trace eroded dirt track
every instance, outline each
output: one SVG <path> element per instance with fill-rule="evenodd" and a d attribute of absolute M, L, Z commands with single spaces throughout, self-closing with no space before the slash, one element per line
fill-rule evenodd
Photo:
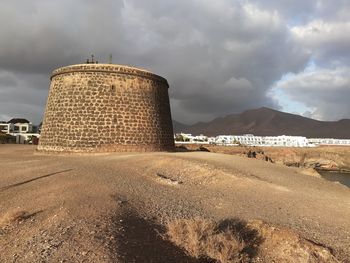
<path fill-rule="evenodd" d="M 89 156 L 49 156 L 34 154 L 34 146 L 0 145 L 0 262 L 148 262 L 142 259 L 142 254 L 134 256 L 126 248 L 135 247 L 135 251 L 143 249 L 136 244 L 125 246 L 126 242 L 136 242 L 134 236 L 125 239 L 121 237 L 130 235 L 130 229 L 136 228 L 143 222 L 157 222 L 160 226 L 168 219 L 202 217 L 220 220 L 237 218 L 244 220 L 258 219 L 273 225 L 295 231 L 305 238 L 330 249 L 340 260 L 345 261 L 350 257 L 350 190 L 344 186 L 301 174 L 298 169 L 286 167 L 236 156 L 201 152 L 179 153 L 116 154 Z M 153 254 L 161 253 L 167 250 L 170 256 L 174 253 L 185 262 L 195 262 L 178 252 L 173 252 L 171 245 L 161 243 L 159 253 L 154 249 Z M 10 218 L 17 211 L 26 211 L 25 217 L 20 220 Z M 126 223 L 129 213 L 131 220 L 135 212 L 138 216 L 133 219 L 135 224 L 130 226 Z M 150 238 L 149 242 L 161 241 Z"/>

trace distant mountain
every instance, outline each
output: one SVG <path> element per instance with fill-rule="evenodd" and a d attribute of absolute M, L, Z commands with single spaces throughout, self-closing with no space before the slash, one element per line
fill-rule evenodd
<path fill-rule="evenodd" d="M 174 132 L 182 132 L 191 133 L 195 135 L 204 134 L 210 136 L 225 135 L 236 134 L 234 135 L 251 134 L 263 136 L 289 135 L 298 136 L 303 136 L 317 138 L 341 138 L 346 139 L 350 138 L 350 119 L 345 119 L 332 122 L 315 120 L 297 115 L 282 112 L 265 107 L 257 109 L 249 110 L 239 114 L 232 114 L 225 117 L 215 119 L 209 122 L 200 122 L 193 125 L 187 125 L 174 121 Z"/>
<path fill-rule="evenodd" d="M 173 121 L 173 128 L 175 133 L 177 132 L 181 132 L 185 130 L 190 126 L 176 121 L 174 119 Z"/>

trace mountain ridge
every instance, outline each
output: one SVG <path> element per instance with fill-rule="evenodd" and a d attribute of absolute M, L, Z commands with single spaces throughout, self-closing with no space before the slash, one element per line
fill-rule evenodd
<path fill-rule="evenodd" d="M 283 112 L 265 107 L 249 110 L 236 114 L 230 114 L 223 117 L 219 117 L 207 122 L 198 122 L 192 125 L 187 125 L 173 120 L 174 132 L 177 133 L 181 132 L 190 133 L 195 135 L 204 134 L 209 136 L 226 135 L 234 134 L 238 135 L 243 134 L 251 134 L 263 136 L 289 135 L 294 136 L 301 136 L 317 138 L 331 138 L 346 139 L 350 138 L 350 119 L 342 119 L 338 121 L 320 121 L 305 117 L 295 114 Z"/>

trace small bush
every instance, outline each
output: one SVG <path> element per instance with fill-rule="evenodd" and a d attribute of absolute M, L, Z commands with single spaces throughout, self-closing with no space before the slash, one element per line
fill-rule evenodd
<path fill-rule="evenodd" d="M 197 218 L 198 219 L 182 219 L 168 222 L 166 226 L 167 233 L 166 237 L 176 245 L 183 248 L 190 256 L 197 258 L 207 258 L 215 260 L 222 263 L 244 262 L 248 262 L 248 255 L 244 252 L 245 242 L 238 237 L 237 233 L 234 233 L 232 229 L 220 230 L 218 226 L 214 221 Z"/>

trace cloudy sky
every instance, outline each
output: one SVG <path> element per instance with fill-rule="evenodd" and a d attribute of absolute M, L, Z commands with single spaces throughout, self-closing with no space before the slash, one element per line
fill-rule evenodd
<path fill-rule="evenodd" d="M 344 0 L 152 0 L 0 0 L 0 119 L 6 120 L 12 117 L 25 117 L 37 124 L 42 118 L 48 92 L 50 72 L 55 68 L 85 61 L 93 52 L 100 62 L 108 61 L 109 54 L 113 54 L 113 62 L 145 68 L 167 78 L 171 87 L 170 92 L 173 119 L 187 123 L 209 120 L 216 117 L 264 106 L 323 120 L 336 120 L 350 117 L 350 1 Z"/>

